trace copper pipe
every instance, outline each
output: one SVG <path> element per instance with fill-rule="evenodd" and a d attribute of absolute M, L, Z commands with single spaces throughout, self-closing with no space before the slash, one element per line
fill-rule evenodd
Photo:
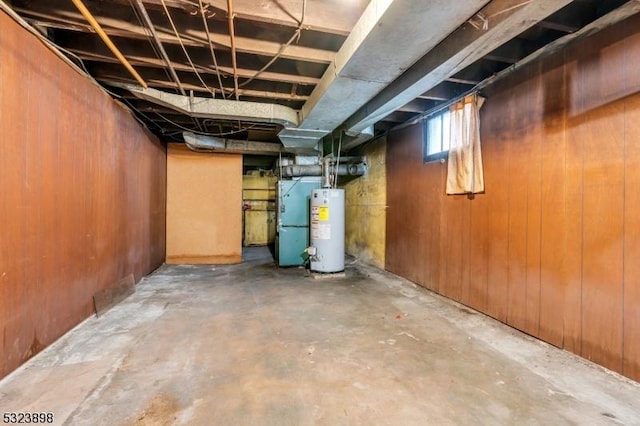
<path fill-rule="evenodd" d="M 142 78 L 135 70 L 114 44 L 86 7 L 81 0 L 71 0 L 74 4 L 107 46 L 144 89 L 148 87 L 146 83 Z"/>
<path fill-rule="evenodd" d="M 234 24 L 234 20 L 233 7 L 232 0 L 227 0 L 228 12 L 229 30 L 231 42 L 231 46 L 232 62 L 234 77 L 234 91 L 236 100 L 239 100 L 238 85 L 237 61 L 236 58 L 235 35 Z"/>

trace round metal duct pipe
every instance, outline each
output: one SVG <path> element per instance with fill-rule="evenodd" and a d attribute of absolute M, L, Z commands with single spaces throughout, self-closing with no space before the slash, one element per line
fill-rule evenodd
<path fill-rule="evenodd" d="M 291 165 L 282 167 L 282 178 L 313 176 L 323 176 L 323 167 L 320 165 Z M 366 166 L 364 162 L 348 164 L 340 164 L 338 167 L 338 176 L 363 176 L 366 172 Z M 335 171 L 334 165 L 330 165 L 330 172 L 332 175 Z"/>

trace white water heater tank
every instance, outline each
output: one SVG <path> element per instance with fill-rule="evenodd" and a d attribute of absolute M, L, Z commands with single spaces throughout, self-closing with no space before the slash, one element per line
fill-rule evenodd
<path fill-rule="evenodd" d="M 310 244 L 314 253 L 310 258 L 310 268 L 312 272 L 333 273 L 344 271 L 345 245 L 344 241 L 345 235 L 345 194 L 343 189 L 322 188 L 312 190 L 310 216 Z"/>

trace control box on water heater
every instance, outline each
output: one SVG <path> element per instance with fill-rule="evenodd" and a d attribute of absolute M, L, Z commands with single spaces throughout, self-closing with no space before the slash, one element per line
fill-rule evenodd
<path fill-rule="evenodd" d="M 312 190 L 311 197 L 310 222 L 310 268 L 312 272 L 333 273 L 344 271 L 345 235 L 345 194 L 343 189 L 322 188 Z"/>

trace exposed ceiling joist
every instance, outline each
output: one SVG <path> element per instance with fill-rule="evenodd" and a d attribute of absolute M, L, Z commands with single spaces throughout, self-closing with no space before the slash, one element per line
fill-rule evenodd
<path fill-rule="evenodd" d="M 418 98 L 410 102 L 399 108 L 398 111 L 408 112 L 421 113 L 433 108 L 436 104 L 435 100 L 421 99 Z"/>
<path fill-rule="evenodd" d="M 303 0 L 234 0 L 234 24 L 238 43 L 237 71 L 243 108 L 226 110 L 230 101 L 220 99 L 220 88 L 230 94 L 233 73 L 226 0 L 203 0 L 207 27 L 212 37 L 217 66 L 215 68 L 198 0 L 134 0 L 142 3 L 149 16 L 149 21 L 132 7 L 133 0 L 83 0 L 125 56 L 151 86 L 165 91 L 155 96 L 137 94 L 140 100 L 120 85 L 133 82 L 68 0 L 11 0 L 14 9 L 31 22 L 51 41 L 82 59 L 90 75 L 109 85 L 109 90 L 136 110 L 141 119 L 167 137 L 179 136 L 182 129 L 278 144 L 278 135 L 291 153 L 315 145 L 327 132 L 347 130 L 342 149 L 353 147 L 405 120 L 426 113 L 475 86 L 499 77 L 542 52 L 557 48 L 554 41 L 580 34 L 585 27 L 612 11 L 630 13 L 628 8 L 640 7 L 640 0 L 534 0 L 475 0 L 453 3 L 449 0 L 370 0 L 308 0 L 304 22 L 300 23 Z M 263 108 L 288 107 L 285 121 L 253 122 L 255 110 Z M 163 8 L 164 1 L 189 58 L 185 55 Z M 150 20 L 166 55 L 151 43 Z M 177 87 L 178 79 L 188 93 L 169 102 Z M 282 46 L 299 29 L 300 36 L 289 47 Z M 256 78 L 256 73 L 275 56 L 279 57 Z M 200 108 L 212 101 L 223 101 L 219 105 Z"/>
<path fill-rule="evenodd" d="M 581 27 L 578 26 L 568 25 L 564 23 L 555 22 L 549 21 L 542 21 L 538 23 L 540 27 L 557 31 L 568 33 L 572 33 L 576 31 Z"/>
<path fill-rule="evenodd" d="M 466 1 L 452 8 L 448 0 L 434 0 L 426 3 L 409 0 L 372 0 L 332 62 L 301 111 L 302 121 L 299 129 L 305 133 L 299 138 L 291 132 L 281 134 L 280 138 L 286 146 L 302 143 L 296 139 L 303 139 L 305 144 L 315 144 L 319 141 L 308 139 L 307 130 L 327 134 L 340 126 L 345 117 L 349 116 L 397 78 L 418 59 L 464 22 L 489 0 Z M 362 133 L 366 128 L 361 128 L 358 133 Z M 372 128 L 372 122 L 367 128 Z M 410 38 L 413 42 L 407 43 Z"/>
<path fill-rule="evenodd" d="M 238 52 L 267 56 L 273 56 L 279 53 L 282 58 L 319 63 L 331 63 L 335 53 L 330 51 L 292 44 L 283 48 L 281 44 L 276 42 L 245 37 L 235 37 L 236 47 Z M 66 11 L 41 11 L 16 7 L 17 11 L 39 25 L 47 27 L 56 27 L 65 26 L 68 30 L 93 33 L 93 29 L 88 25 L 80 13 L 72 10 Z M 147 40 L 149 36 L 148 31 L 138 23 L 132 23 L 122 18 L 114 18 L 103 13 L 94 13 L 95 18 L 102 26 L 106 34 L 112 37 L 127 37 Z M 186 45 L 197 46 L 208 43 L 207 36 L 204 30 L 191 28 L 184 23 L 182 28 L 186 28 L 181 35 L 182 40 Z M 179 44 L 179 41 L 166 22 L 154 22 L 161 43 Z M 230 40 L 228 34 L 210 33 L 212 41 L 218 48 L 230 49 Z"/>
<path fill-rule="evenodd" d="M 319 78 L 265 71 L 259 75 L 258 79 L 276 82 L 291 83 L 302 85 L 314 85 L 318 83 Z M 70 50 L 84 60 L 98 61 L 108 63 L 118 63 L 117 59 L 109 55 L 81 49 L 71 48 Z M 132 65 L 137 66 L 160 68 L 164 68 L 164 62 L 157 58 L 127 54 L 127 57 Z M 172 61 L 171 64 L 177 71 L 192 72 L 191 66 L 184 63 L 180 63 Z M 238 75 L 242 78 L 249 78 L 255 75 L 257 70 L 251 70 L 242 68 L 238 68 Z M 215 69 L 208 67 L 197 66 L 198 72 L 202 74 L 215 74 Z M 226 75 L 230 75 L 233 71 L 231 67 L 223 66 L 219 66 L 219 71 Z"/>
<path fill-rule="evenodd" d="M 323 1 L 308 1 L 304 27 L 306 29 L 347 36 L 367 5 L 368 0 L 350 0 L 350 7 L 337 13 L 337 9 L 344 5 L 344 0 L 327 0 Z M 297 27 L 301 18 L 302 0 L 257 1 L 253 0 L 234 0 L 234 12 L 238 18 L 293 27 Z M 220 11 L 226 11 L 226 0 L 205 0 L 208 4 Z"/>
<path fill-rule="evenodd" d="M 527 2 L 508 0 L 493 0 L 479 12 L 487 21 L 487 29 L 478 28 L 470 23 L 465 24 L 445 39 L 417 62 L 399 78 L 390 84 L 373 99 L 354 114 L 344 123 L 349 132 L 357 132 L 373 124 L 390 113 L 469 65 L 475 62 L 498 47 L 515 37 L 522 31 L 546 18 L 571 2 L 571 0 L 551 0 Z"/>
<path fill-rule="evenodd" d="M 294 95 L 287 93 L 248 89 L 239 89 L 239 94 L 242 96 L 257 98 L 273 99 L 291 101 L 305 101 L 309 97 L 305 95 Z M 131 80 L 117 75 L 97 74 L 96 79 L 106 84 L 111 85 L 131 84 Z M 178 84 L 171 80 L 153 78 L 151 79 L 147 78 L 146 81 L 149 87 L 164 89 L 178 89 Z M 187 90 L 202 94 L 209 93 L 208 90 L 195 83 L 183 82 L 182 87 Z"/>

